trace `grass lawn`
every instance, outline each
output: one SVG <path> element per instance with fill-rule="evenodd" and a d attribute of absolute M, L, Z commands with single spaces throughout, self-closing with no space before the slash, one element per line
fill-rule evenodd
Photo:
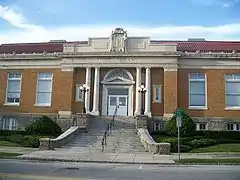
<path fill-rule="evenodd" d="M 200 153 L 215 152 L 240 152 L 240 143 L 238 144 L 220 144 L 206 147 L 202 148 L 193 149 L 193 150 L 189 152 L 194 153 Z"/>
<path fill-rule="evenodd" d="M 0 146 L 5 146 L 14 147 L 18 147 L 22 145 L 19 144 L 7 141 L 0 141 Z"/>
<path fill-rule="evenodd" d="M 176 161 L 176 163 L 185 164 L 240 164 L 240 159 L 181 159 L 180 161 Z"/>
<path fill-rule="evenodd" d="M 21 155 L 23 154 L 15 153 L 1 152 L 0 153 L 0 158 L 8 158 L 13 157 L 11 158 L 16 157 Z"/>

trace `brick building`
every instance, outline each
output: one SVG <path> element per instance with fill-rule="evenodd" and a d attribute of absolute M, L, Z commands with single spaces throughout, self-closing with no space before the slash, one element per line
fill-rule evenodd
<path fill-rule="evenodd" d="M 1 44 L 0 49 L 0 94 L 1 116 L 5 118 L 0 125 L 3 129 L 14 129 L 17 125 L 17 117 L 26 114 L 70 115 L 82 112 L 84 102 L 87 113 L 95 115 L 112 115 L 117 104 L 119 105 L 118 116 L 134 116 L 139 114 L 144 106 L 144 113 L 152 118 L 154 130 L 160 129 L 162 119 L 171 117 L 176 108 L 183 108 L 196 122 L 196 129 L 201 130 L 240 130 L 240 42 L 231 42 L 196 40 L 180 41 L 154 41 L 147 37 L 127 37 L 127 32 L 120 28 L 116 28 L 109 37 L 103 38 L 91 38 L 87 41 L 68 42 L 64 41 L 52 41 L 44 43 L 20 44 Z M 84 96 L 80 89 L 83 84 L 89 89 Z M 142 84 L 146 90 L 143 96 L 138 91 Z"/>

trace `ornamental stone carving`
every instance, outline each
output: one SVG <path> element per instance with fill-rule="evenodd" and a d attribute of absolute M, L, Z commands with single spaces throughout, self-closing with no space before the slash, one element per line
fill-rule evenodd
<path fill-rule="evenodd" d="M 126 44 L 127 36 L 127 32 L 122 29 L 124 28 L 116 28 L 112 33 L 110 37 L 110 51 L 113 52 L 122 52 L 126 51 Z"/>
<path fill-rule="evenodd" d="M 121 69 L 115 69 L 111 71 L 111 72 L 106 75 L 105 80 L 108 80 L 116 77 L 120 77 L 125 79 L 132 80 L 132 78 L 130 76 L 125 70 Z"/>

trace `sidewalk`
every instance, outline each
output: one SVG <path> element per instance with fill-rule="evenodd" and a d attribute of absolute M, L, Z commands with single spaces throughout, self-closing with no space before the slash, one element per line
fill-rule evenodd
<path fill-rule="evenodd" d="M 0 152 L 5 152 L 23 154 L 23 155 L 17 157 L 18 159 L 33 160 L 56 161 L 77 162 L 81 162 L 116 163 L 139 164 L 175 164 L 174 160 L 178 160 L 178 154 L 174 153 L 171 155 L 153 155 L 152 153 L 144 152 L 119 153 L 105 153 L 95 151 L 93 152 L 87 151 L 67 150 L 61 149 L 63 150 L 49 151 L 38 151 L 38 148 L 13 147 L 6 147 L 0 146 Z M 181 153 L 180 159 L 240 159 L 240 153 L 222 152 L 217 152 L 215 153 Z"/>
<path fill-rule="evenodd" d="M 21 154 L 28 154 L 35 151 L 38 151 L 38 148 L 34 148 L 18 147 L 12 147 L 4 146 L 0 146 L 0 152 L 16 153 Z"/>
<path fill-rule="evenodd" d="M 152 154 L 147 152 L 131 153 L 113 153 L 91 152 L 87 152 L 65 151 L 37 151 L 29 154 L 18 156 L 19 159 L 32 160 L 40 160 L 55 161 L 76 162 L 85 162 L 106 163 L 111 163 L 144 164 L 173 164 L 175 163 L 171 155 L 160 155 L 162 156 Z"/>

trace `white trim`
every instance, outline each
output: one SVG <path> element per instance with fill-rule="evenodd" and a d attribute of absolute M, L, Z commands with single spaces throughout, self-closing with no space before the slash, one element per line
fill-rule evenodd
<path fill-rule="evenodd" d="M 8 72 L 7 77 L 8 75 L 7 79 L 6 90 L 5 97 L 5 101 L 4 106 L 20 106 L 21 98 L 22 81 L 22 73 L 20 72 Z M 20 85 L 19 90 L 20 88 L 19 92 L 20 96 L 19 94 L 19 102 L 8 102 L 8 91 L 9 81 L 12 81 L 10 80 L 15 80 L 19 81 L 19 87 Z M 10 73 L 13 74 L 20 74 L 20 78 L 9 78 Z"/>
<path fill-rule="evenodd" d="M 161 130 L 161 125 L 160 122 L 153 121 L 153 129 L 154 131 L 160 131 Z M 158 127 L 158 130 L 157 130 L 157 127 Z M 157 125 L 158 125 L 158 126 Z"/>
<path fill-rule="evenodd" d="M 80 90 L 80 86 L 83 84 L 76 84 L 76 88 L 75 99 L 76 102 L 83 102 L 83 92 Z M 81 93 L 81 99 L 79 99 L 79 93 Z"/>
<path fill-rule="evenodd" d="M 227 123 L 227 125 L 226 130 L 229 131 L 240 131 L 240 123 Z M 232 125 L 233 129 L 229 128 L 231 129 L 228 129 L 228 125 L 232 126 L 230 125 Z M 237 126 L 238 124 L 238 128 L 237 130 Z"/>
<path fill-rule="evenodd" d="M 152 95 L 153 99 L 153 103 L 162 103 L 162 85 L 152 85 L 153 87 L 153 97 Z M 156 100 L 156 89 L 159 88 L 159 90 L 160 92 L 159 91 L 160 95 L 159 100 Z"/>
<path fill-rule="evenodd" d="M 240 110 L 240 106 L 227 106 L 227 95 L 235 95 L 240 96 L 240 93 L 236 93 L 230 94 L 232 93 L 227 93 L 227 83 L 235 82 L 240 83 L 240 78 L 239 78 L 240 76 L 240 74 L 225 74 L 224 76 L 225 86 L 225 110 Z M 232 79 L 227 79 L 226 76 L 231 76 Z M 239 77 L 235 78 L 237 76 L 235 75 L 239 76 Z"/>
<path fill-rule="evenodd" d="M 201 122 L 200 123 L 196 123 L 196 131 L 204 131 L 208 129 L 207 127 L 207 123 Z M 201 125 L 205 125 L 205 128 L 201 129 L 201 127 L 200 129 Z"/>
<path fill-rule="evenodd" d="M 108 101 L 108 88 L 124 88 L 128 89 L 128 116 L 133 116 L 133 85 L 115 85 L 113 86 L 109 85 L 105 85 L 104 83 L 103 87 L 102 100 L 102 115 L 107 115 Z"/>
<path fill-rule="evenodd" d="M 52 99 L 52 95 L 53 79 L 53 73 L 51 72 L 41 72 L 37 73 L 37 78 L 36 91 L 35 96 L 36 96 L 35 98 L 35 102 L 34 106 L 45 107 L 51 107 Z M 50 90 L 49 90 L 51 94 L 50 97 L 50 103 L 44 103 L 40 104 L 42 103 L 37 103 L 38 101 L 37 97 L 38 99 L 37 93 L 38 95 L 38 86 L 39 80 L 51 80 L 51 83 Z M 51 78 L 39 78 L 40 73 L 41 74 L 45 74 L 43 73 L 51 74 Z"/>
<path fill-rule="evenodd" d="M 208 109 L 207 94 L 208 94 L 207 91 L 207 77 L 206 73 L 188 73 L 188 90 L 189 88 L 188 95 L 188 107 L 189 105 L 188 109 L 195 109 L 204 110 Z M 204 91 L 205 97 L 205 106 L 191 106 L 190 103 L 191 93 L 190 84 L 191 80 L 190 76 L 194 74 L 198 75 L 200 74 L 204 74 L 204 79 L 194 79 L 191 81 L 198 81 L 203 82 L 204 80 L 205 84 L 205 93 Z"/>

